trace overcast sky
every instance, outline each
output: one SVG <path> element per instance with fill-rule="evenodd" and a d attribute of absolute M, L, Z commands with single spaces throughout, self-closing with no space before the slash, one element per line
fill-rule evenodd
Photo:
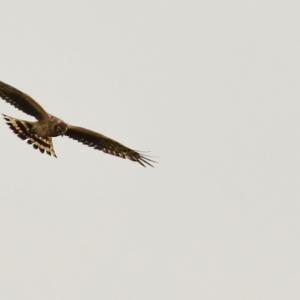
<path fill-rule="evenodd" d="M 11 300 L 79 300 L 84 299 L 141 300 L 214 299 L 218 300 L 299 299 L 300 263 L 300 119 L 300 70 L 299 1 L 233 1 L 171 1 L 165 0 L 143 1 L 63 1 L 1 1 L 0 34 L 1 38 L 0 79 L 33 96 L 51 113 L 71 123 L 97 130 L 133 148 L 148 151 L 160 163 L 154 168 L 143 168 L 136 164 L 94 150 L 66 138 L 54 138 L 57 160 L 41 154 L 12 134 L 4 121 L 0 122 L 1 148 L 0 229 L 0 299 Z M 32 120 L 1 100 L 0 111 L 11 116 Z"/>

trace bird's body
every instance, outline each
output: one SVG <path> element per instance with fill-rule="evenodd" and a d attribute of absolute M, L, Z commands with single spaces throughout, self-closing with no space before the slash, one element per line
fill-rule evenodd
<path fill-rule="evenodd" d="M 150 162 L 154 162 L 138 152 L 127 147 L 99 133 L 81 127 L 73 126 L 50 114 L 45 111 L 40 104 L 39 104 L 29 96 L 13 87 L 5 83 L 0 81 L 0 97 L 17 108 L 37 119 L 38 120 L 34 122 L 16 119 L 10 116 L 4 115 L 5 120 L 11 129 L 22 139 L 27 141 L 27 143 L 32 144 L 35 149 L 39 149 L 42 153 L 46 153 L 56 157 L 52 141 L 52 137 L 63 136 L 67 136 L 93 148 L 122 158 L 126 158 L 137 162 L 143 166 L 148 165 L 152 166 Z"/>
<path fill-rule="evenodd" d="M 45 119 L 38 121 L 34 122 L 32 128 L 32 132 L 37 135 L 41 137 L 47 138 L 50 137 L 56 137 L 62 135 L 67 131 L 68 125 L 57 117 L 50 115 L 48 115 Z"/>

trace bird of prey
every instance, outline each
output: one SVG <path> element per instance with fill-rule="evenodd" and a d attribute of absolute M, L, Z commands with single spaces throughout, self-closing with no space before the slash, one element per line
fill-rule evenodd
<path fill-rule="evenodd" d="M 152 166 L 153 161 L 144 155 L 135 150 L 131 149 L 112 139 L 94 131 L 80 127 L 71 125 L 52 115 L 45 111 L 43 107 L 28 95 L 13 87 L 5 83 L 0 81 L 0 97 L 7 102 L 25 113 L 30 115 L 37 119 L 37 121 L 33 122 L 17 119 L 3 114 L 4 118 L 11 129 L 18 137 L 26 141 L 42 153 L 46 153 L 51 156 L 57 157 L 52 142 L 52 137 L 62 136 L 66 136 L 93 148 L 118 157 L 131 160 L 136 162 L 143 166 L 147 165 Z"/>

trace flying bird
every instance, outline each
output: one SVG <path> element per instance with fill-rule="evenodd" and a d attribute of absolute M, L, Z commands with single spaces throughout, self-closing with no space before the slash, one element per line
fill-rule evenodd
<path fill-rule="evenodd" d="M 18 109 L 38 120 L 33 122 L 17 119 L 3 114 L 4 118 L 11 129 L 17 136 L 31 145 L 42 153 L 46 153 L 51 156 L 57 157 L 53 146 L 52 139 L 53 137 L 66 136 L 93 148 L 118 157 L 131 160 L 136 162 L 143 166 L 153 166 L 154 161 L 139 152 L 129 148 L 114 140 L 94 131 L 84 128 L 68 124 L 60 119 L 48 113 L 41 105 L 28 95 L 13 87 L 5 83 L 0 81 L 0 98 L 1 98 Z"/>

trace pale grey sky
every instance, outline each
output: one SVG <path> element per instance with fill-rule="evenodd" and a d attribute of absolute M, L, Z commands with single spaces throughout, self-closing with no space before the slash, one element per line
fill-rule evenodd
<path fill-rule="evenodd" d="M 69 122 L 94 129 L 112 137 L 133 148 L 152 151 L 160 165 L 151 169 L 95 151 L 66 138 L 55 138 L 54 143 L 59 159 L 52 159 L 35 151 L 11 133 L 4 121 L 0 122 L 0 133 L 2 141 L 0 208 L 0 299 L 11 300 L 113 299 L 118 300 L 214 299 L 218 300 L 299 299 L 300 263 L 300 132 L 300 87 L 299 82 L 300 68 L 299 1 L 169 1 L 165 0 L 153 1 L 19 1 L 1 1 L 0 32 L 1 36 L 0 79 L 30 94 L 53 114 Z M 15 117 L 31 119 L 2 101 L 0 111 Z"/>

